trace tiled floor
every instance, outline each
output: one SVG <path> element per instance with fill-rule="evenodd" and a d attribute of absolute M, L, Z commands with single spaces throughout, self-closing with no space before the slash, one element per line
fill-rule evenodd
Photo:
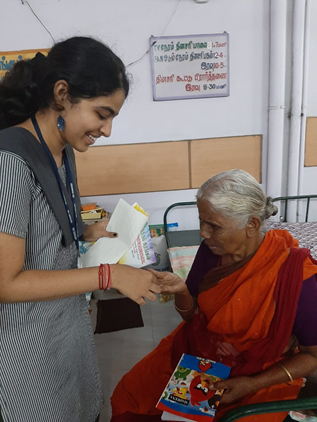
<path fill-rule="evenodd" d="M 103 334 L 96 334 L 95 339 L 97 350 L 99 365 L 101 373 L 106 402 L 105 407 L 101 415 L 100 422 L 109 422 L 111 417 L 111 412 L 109 400 L 113 390 L 121 377 L 143 357 L 148 353 L 154 349 L 161 339 L 167 335 L 181 322 L 181 318 L 174 308 L 173 301 L 161 303 L 157 300 L 156 302 L 150 302 L 148 301 L 146 305 L 141 307 L 144 323 L 144 327 Z M 96 301 L 92 300 L 92 321 L 93 327 L 95 327 L 96 309 Z"/>

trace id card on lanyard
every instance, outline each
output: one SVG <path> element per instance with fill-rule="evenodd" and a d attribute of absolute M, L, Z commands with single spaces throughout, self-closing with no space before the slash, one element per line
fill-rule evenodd
<path fill-rule="evenodd" d="M 80 258 L 79 247 L 78 223 L 77 210 L 75 199 L 75 194 L 73 180 L 68 159 L 67 155 L 68 154 L 64 153 L 64 161 L 66 172 L 66 181 L 69 187 L 72 203 L 73 208 L 74 220 L 72 217 L 65 195 L 62 185 L 62 180 L 61 180 L 55 160 L 44 139 L 41 132 L 37 121 L 34 115 L 31 118 L 34 128 L 45 151 L 49 159 L 57 181 L 63 201 L 69 222 L 70 226 L 77 249 L 78 261 L 78 268 L 82 267 Z"/>

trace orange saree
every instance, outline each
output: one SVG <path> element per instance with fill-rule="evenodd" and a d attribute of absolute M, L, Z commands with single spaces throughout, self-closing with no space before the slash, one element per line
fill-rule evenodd
<path fill-rule="evenodd" d="M 111 399 L 113 414 L 112 422 L 140 420 L 151 421 L 160 420 L 161 411 L 156 410 L 155 406 L 182 353 L 187 353 L 223 362 L 233 368 L 230 377 L 241 375 L 251 375 L 262 370 L 283 358 L 283 353 L 291 337 L 302 281 L 317 273 L 317 267 L 305 251 L 297 249 L 298 243 L 286 231 L 269 231 L 266 235 L 259 249 L 243 267 L 230 273 L 230 268 L 212 269 L 205 276 L 200 286 L 196 313 L 190 322 L 184 322 L 159 344 L 157 348 L 143 359 L 123 377 L 117 386 Z M 303 382 L 299 379 L 291 387 L 287 384 L 276 385 L 259 391 L 240 400 L 229 406 L 220 406 L 216 414 L 215 421 L 229 410 L 235 407 L 251 403 L 296 398 Z M 257 421 L 279 422 L 285 418 L 285 413 L 258 416 Z M 228 275 L 217 281 L 217 274 L 225 270 Z"/>

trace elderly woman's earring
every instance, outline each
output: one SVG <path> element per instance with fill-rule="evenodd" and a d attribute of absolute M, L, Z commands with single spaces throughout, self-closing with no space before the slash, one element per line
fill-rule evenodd
<path fill-rule="evenodd" d="M 57 125 L 59 130 L 61 131 L 63 130 L 65 125 L 65 121 L 61 115 L 59 115 L 57 119 Z"/>

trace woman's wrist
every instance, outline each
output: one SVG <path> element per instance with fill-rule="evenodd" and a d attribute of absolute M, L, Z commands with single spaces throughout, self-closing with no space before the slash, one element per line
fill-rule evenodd
<path fill-rule="evenodd" d="M 290 371 L 286 368 L 287 364 L 286 365 L 283 360 L 283 365 L 279 362 L 271 366 L 262 372 L 250 377 L 252 379 L 251 383 L 254 389 L 254 391 L 258 391 L 264 388 L 267 388 L 274 385 L 285 383 L 290 384 L 291 378 L 293 383 L 293 377 Z"/>
<path fill-rule="evenodd" d="M 177 293 L 175 293 L 175 298 L 179 298 L 179 299 L 183 300 L 187 298 L 192 297 L 186 285 L 186 283 L 184 283 L 184 285 L 180 291 L 177 291 Z"/>
<path fill-rule="evenodd" d="M 110 265 L 108 264 L 100 264 L 98 273 L 99 279 L 99 290 L 109 290 L 112 286 L 112 281 Z"/>
<path fill-rule="evenodd" d="M 130 277 L 133 277 L 134 273 L 133 272 L 134 270 L 139 271 L 141 270 L 128 266 L 129 265 L 113 264 L 109 264 L 111 280 L 112 283 L 110 287 L 120 291 L 120 287 L 122 287 L 122 281 L 124 281 Z"/>
<path fill-rule="evenodd" d="M 192 296 L 190 296 L 190 302 L 192 303 L 185 305 L 177 305 L 175 299 L 174 300 L 174 306 L 176 310 L 182 313 L 186 313 L 193 310 L 194 306 L 194 300 Z M 188 303 L 188 300 L 185 302 Z M 179 307 L 180 306 L 182 307 Z"/>
<path fill-rule="evenodd" d="M 247 377 L 248 379 L 247 386 L 248 384 L 248 392 L 247 390 L 246 394 L 254 393 L 262 389 L 261 383 L 258 377 L 259 376 L 252 376 L 252 375 Z"/>

